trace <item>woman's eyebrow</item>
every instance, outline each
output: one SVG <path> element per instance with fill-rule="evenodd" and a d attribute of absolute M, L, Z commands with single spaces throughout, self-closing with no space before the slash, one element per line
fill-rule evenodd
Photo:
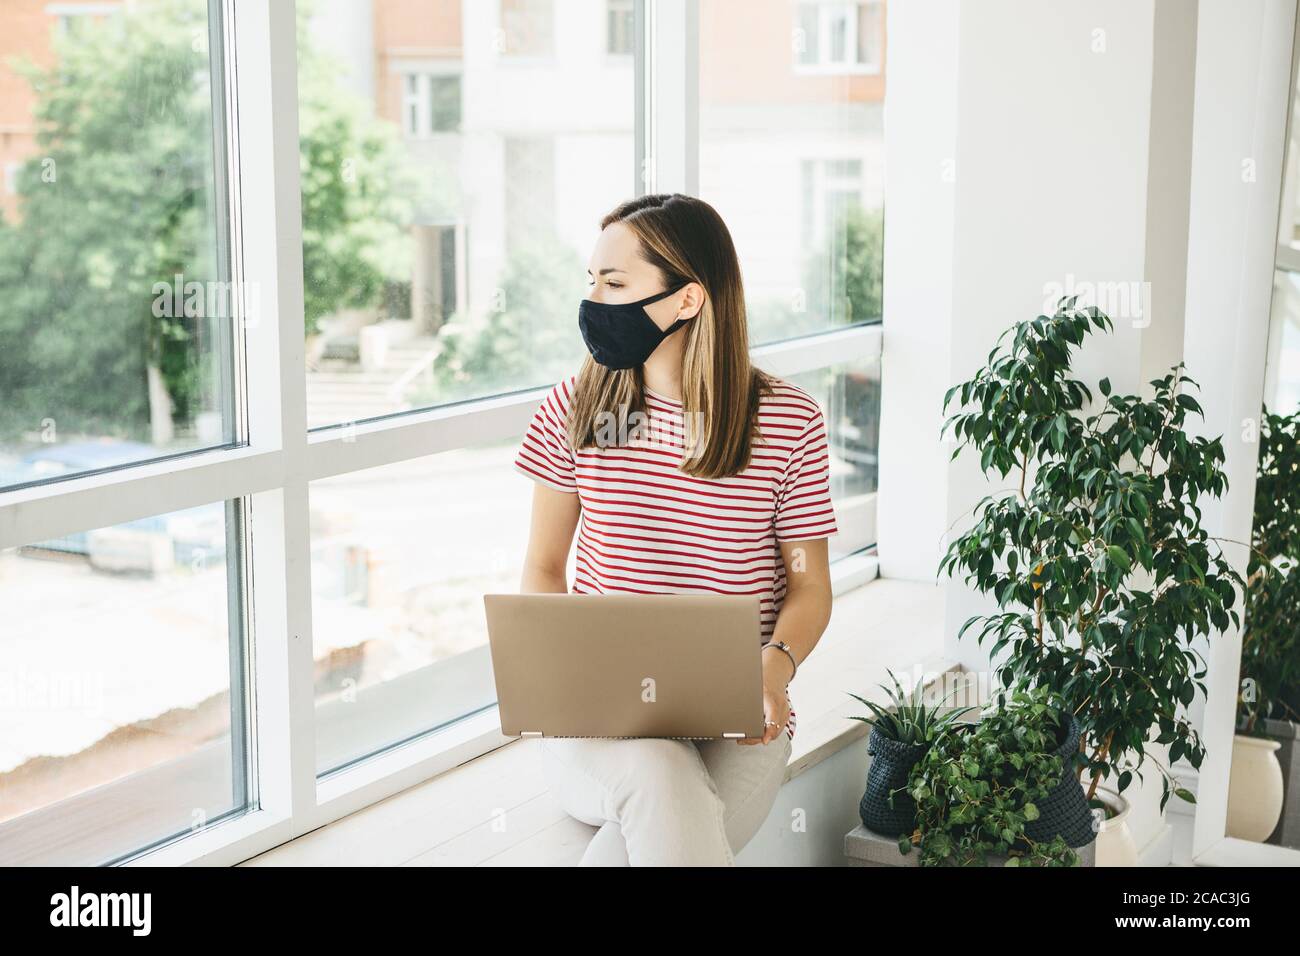
<path fill-rule="evenodd" d="M 617 268 L 612 267 L 600 269 L 598 274 L 603 276 L 614 272 L 625 273 L 627 271 Z M 592 272 L 588 269 L 589 276 Z"/>

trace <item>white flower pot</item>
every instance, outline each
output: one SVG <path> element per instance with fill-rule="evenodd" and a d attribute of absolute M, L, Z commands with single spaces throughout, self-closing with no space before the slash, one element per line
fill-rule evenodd
<path fill-rule="evenodd" d="M 1283 805 L 1283 777 L 1277 754 L 1281 743 L 1276 740 L 1236 734 L 1233 745 L 1227 820 L 1227 836 L 1254 842 L 1264 842 L 1278 825 Z"/>
<path fill-rule="evenodd" d="M 1098 833 L 1096 843 L 1096 867 L 1130 867 L 1138 865 L 1138 851 L 1128 824 L 1131 807 L 1127 799 L 1115 791 L 1099 786 L 1095 794 L 1113 813 L 1111 817 L 1098 820 Z"/>

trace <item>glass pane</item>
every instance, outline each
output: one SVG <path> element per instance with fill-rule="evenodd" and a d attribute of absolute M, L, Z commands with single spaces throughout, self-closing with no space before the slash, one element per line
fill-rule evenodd
<path fill-rule="evenodd" d="M 819 31 L 820 13 L 817 3 L 805 2 L 797 4 L 796 11 L 797 20 L 794 37 L 794 50 L 796 62 L 805 65 L 815 64 L 819 61 L 821 45 Z"/>
<path fill-rule="evenodd" d="M 878 360 L 842 364 L 792 376 L 789 380 L 807 390 L 821 405 L 826 420 L 830 452 L 830 480 L 839 533 L 828 539 L 831 560 L 876 545 L 876 502 L 880 400 L 880 364 Z"/>
<path fill-rule="evenodd" d="M 858 48 L 857 52 L 858 64 L 864 68 L 873 69 L 878 67 L 880 59 L 881 33 L 883 32 L 883 7 L 877 1 L 858 4 Z"/>
<path fill-rule="evenodd" d="M 454 132 L 459 130 L 461 117 L 461 82 L 459 77 L 432 76 L 430 80 L 431 86 L 431 129 L 435 132 Z"/>
<path fill-rule="evenodd" d="M 826 20 L 829 34 L 829 62 L 836 64 L 846 63 L 847 58 L 847 12 L 837 11 Z"/>
<path fill-rule="evenodd" d="M 1275 274 L 1274 292 L 1272 304 L 1265 386 L 1265 405 L 1274 414 L 1289 415 L 1300 409 L 1300 274 L 1278 270 Z"/>
<path fill-rule="evenodd" d="M 6 668 L 0 679 L 0 859 L 7 864 L 88 865 L 107 863 L 249 808 L 244 681 L 242 653 L 239 503 L 218 503 L 0 551 L 0 600 L 6 619 L 0 642 Z"/>
<path fill-rule="evenodd" d="M 1293 78 L 1291 105 L 1292 114 L 1290 123 L 1289 140 L 1286 150 L 1281 209 L 1279 220 L 1279 244 L 1300 250 L 1300 96 L 1295 96 L 1296 82 Z M 1300 59 L 1296 59 L 1297 72 L 1300 76 Z"/>
<path fill-rule="evenodd" d="M 787 0 L 714 0 L 700 5 L 700 196 L 716 207 L 732 231 L 744 274 L 753 343 L 784 339 L 837 325 L 877 320 L 881 315 L 884 71 L 868 75 L 823 64 L 812 73 L 799 64 L 809 62 L 807 50 L 841 40 L 817 35 L 817 29 L 843 19 L 816 15 L 821 4 L 792 4 Z M 746 42 L 736 43 L 735 23 L 746 23 Z M 775 228 L 776 222 L 798 224 L 798 228 Z"/>
<path fill-rule="evenodd" d="M 391 3 L 320 2 L 302 30 L 299 57 L 309 427 L 327 426 L 555 382 L 578 368 L 586 353 L 577 328 L 577 303 L 586 295 L 585 266 L 603 214 L 635 193 L 633 59 L 608 56 L 605 0 Z M 436 136 L 412 139 L 401 137 L 402 73 L 431 70 L 436 76 L 418 123 L 432 123 Z"/>
<path fill-rule="evenodd" d="M 318 771 L 323 773 L 495 703 L 482 600 L 484 592 L 517 592 L 527 539 L 532 487 L 511 468 L 518 437 L 501 443 L 453 451 L 315 482 L 311 488 L 312 563 Z"/>
<path fill-rule="evenodd" d="M 635 27 L 633 0 L 607 0 L 607 52 L 612 55 L 631 55 L 633 51 Z"/>
<path fill-rule="evenodd" d="M 0 194 L 0 487 L 37 482 L 234 441 L 230 286 L 225 236 L 223 168 L 216 168 L 224 123 L 213 103 L 215 62 L 209 55 L 209 36 L 220 35 L 206 0 L 143 0 L 128 5 L 84 4 L 81 12 L 57 15 L 60 4 L 0 4 L 0 161 L 11 188 Z"/>

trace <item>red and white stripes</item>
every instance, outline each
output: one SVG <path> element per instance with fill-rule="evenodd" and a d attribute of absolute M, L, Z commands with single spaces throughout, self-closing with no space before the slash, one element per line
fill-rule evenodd
<path fill-rule="evenodd" d="M 770 639 L 786 592 L 786 573 L 778 542 L 826 537 L 837 532 L 829 485 L 829 455 L 823 414 L 817 402 L 803 389 L 782 381 L 759 407 L 760 442 L 755 442 L 751 464 L 738 474 L 721 479 L 697 479 L 678 470 L 684 455 L 682 404 L 646 389 L 647 420 L 640 434 L 620 446 L 571 449 L 564 426 L 576 380 L 574 376 L 556 385 L 542 402 L 525 435 L 514 464 L 522 473 L 555 489 L 579 495 L 582 510 L 572 590 L 577 593 L 701 593 L 750 594 L 759 596 L 762 640 Z M 787 731 L 792 738 L 796 722 L 792 711 Z"/>

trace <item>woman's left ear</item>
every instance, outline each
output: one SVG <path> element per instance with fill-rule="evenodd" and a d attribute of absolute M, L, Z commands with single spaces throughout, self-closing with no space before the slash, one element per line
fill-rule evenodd
<path fill-rule="evenodd" d="M 685 288 L 686 294 L 683 299 L 683 312 L 679 318 L 686 319 L 693 319 L 699 315 L 705 300 L 702 286 L 696 282 L 691 282 Z"/>

